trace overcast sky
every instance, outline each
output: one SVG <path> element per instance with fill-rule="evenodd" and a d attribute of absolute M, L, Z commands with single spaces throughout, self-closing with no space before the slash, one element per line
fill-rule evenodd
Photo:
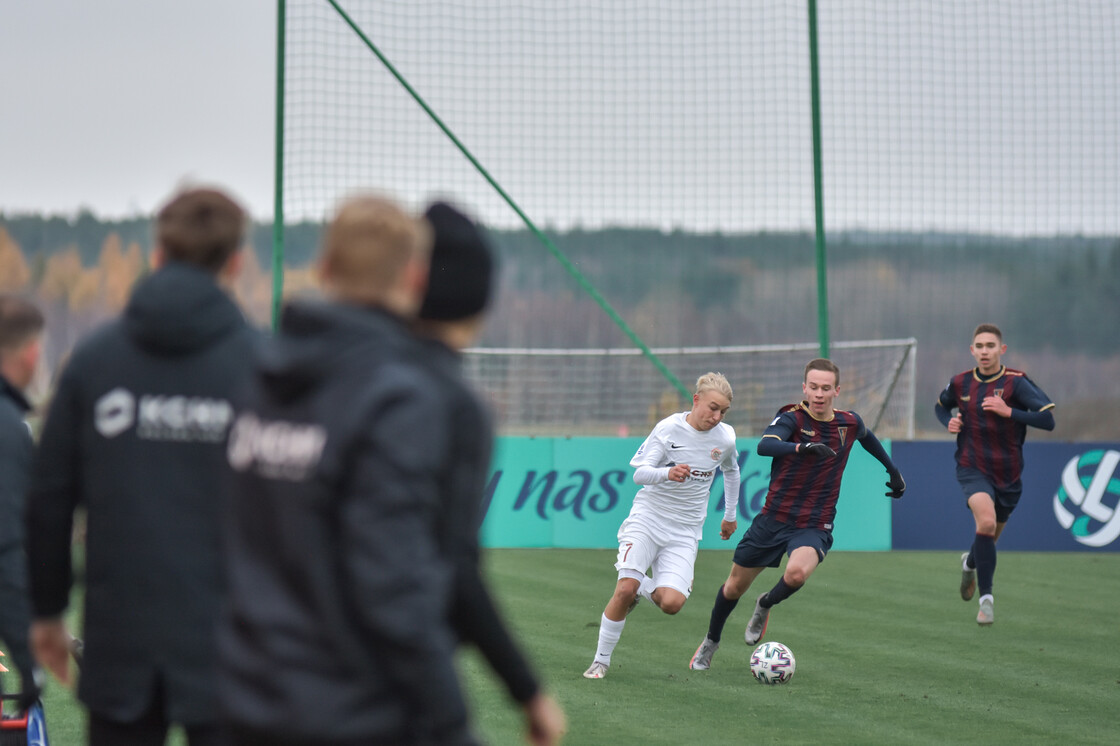
<path fill-rule="evenodd" d="M 256 215 L 271 214 L 276 19 L 275 3 L 264 0 L 46 0 L 42 2 L 5 1 L 0 4 L 0 212 L 73 212 L 84 206 L 105 217 L 151 213 L 182 180 L 220 183 L 238 195 Z"/>
<path fill-rule="evenodd" d="M 421 3 L 344 0 L 343 5 L 529 215 L 545 226 L 645 225 L 724 231 L 812 229 L 814 214 L 805 0 L 698 0 L 656 3 L 633 0 L 568 5 L 547 0 L 469 0 Z M 1120 234 L 1120 7 L 1111 0 L 837 0 L 819 4 L 826 219 L 828 228 Z M 0 2 L 0 212 L 73 213 L 83 206 L 106 218 L 150 213 L 183 181 L 221 184 L 235 193 L 259 220 L 273 215 L 276 3 L 271 0 L 44 0 L 40 2 Z M 473 206 L 490 225 L 517 225 L 518 219 L 323 0 L 290 0 L 289 44 L 302 51 L 289 57 L 288 216 L 323 217 L 344 190 L 359 187 L 391 187 L 412 204 L 444 190 Z"/>

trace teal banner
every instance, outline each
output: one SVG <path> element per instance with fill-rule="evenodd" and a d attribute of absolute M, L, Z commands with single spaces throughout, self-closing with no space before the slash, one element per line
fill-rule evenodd
<path fill-rule="evenodd" d="M 629 461 L 644 440 L 640 438 L 499 438 L 485 497 L 488 506 L 481 536 L 484 547 L 616 548 L 617 530 L 629 512 L 638 487 L 633 481 Z M 885 496 L 887 477 L 883 466 L 857 446 L 853 449 L 844 475 L 834 532 L 834 550 L 886 551 L 891 548 L 891 499 Z M 719 539 L 719 526 L 723 511 L 723 479 L 718 475 L 712 491 L 700 549 L 731 549 L 764 505 L 772 458 L 756 455 L 757 439 L 741 439 L 737 442 L 741 479 L 738 501 L 738 530 L 729 542 Z M 889 440 L 883 444 L 890 452 Z"/>

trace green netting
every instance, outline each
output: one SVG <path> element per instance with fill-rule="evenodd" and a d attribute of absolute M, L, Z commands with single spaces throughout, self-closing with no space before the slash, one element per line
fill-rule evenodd
<path fill-rule="evenodd" d="M 543 0 L 337 3 L 504 189 L 651 348 L 803 343 L 818 339 L 807 2 L 670 2 L 556 3 Z M 1120 374 L 1120 30 L 1120 6 L 1112 2 L 930 0 L 923 2 L 838 0 L 817 6 L 830 335 L 835 341 L 916 337 L 921 355 L 916 384 L 919 429 L 936 431 L 931 402 L 952 373 L 969 366 L 968 335 L 981 320 L 1001 324 L 1011 349 L 1006 363 L 1026 369 L 1060 405 L 1058 438 L 1099 437 L 1100 407 L 1120 407 L 1112 391 L 1101 400 L 1099 380 Z M 631 346 L 630 340 L 525 226 L 519 217 L 326 0 L 287 0 L 282 203 L 287 221 L 320 222 L 345 193 L 371 187 L 391 192 L 414 207 L 440 195 L 465 205 L 493 229 L 502 257 L 501 292 L 482 343 L 487 347 L 562 348 Z M 314 248 L 313 225 L 287 230 L 287 264 L 298 268 Z M 796 392 L 800 366 L 783 374 Z"/>

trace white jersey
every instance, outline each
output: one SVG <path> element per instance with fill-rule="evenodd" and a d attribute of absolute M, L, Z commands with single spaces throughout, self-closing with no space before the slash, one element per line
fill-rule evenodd
<path fill-rule="evenodd" d="M 698 539 L 706 516 L 710 491 L 717 467 L 723 470 L 725 487 L 733 487 L 733 494 L 724 493 L 732 512 L 738 500 L 739 471 L 735 431 L 729 424 L 721 423 L 708 431 L 698 431 L 686 421 L 687 411 L 669 416 L 659 422 L 630 461 L 631 468 L 649 467 L 665 469 L 665 479 L 657 483 L 644 485 L 637 493 L 630 514 L 694 529 Z M 669 467 L 676 464 L 686 464 L 691 467 L 691 475 L 683 482 L 667 481 Z"/>

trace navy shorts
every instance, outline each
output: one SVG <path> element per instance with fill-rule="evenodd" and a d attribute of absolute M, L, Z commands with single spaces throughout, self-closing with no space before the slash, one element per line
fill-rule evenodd
<path fill-rule="evenodd" d="M 803 546 L 809 546 L 816 550 L 819 561 L 823 561 L 833 542 L 832 532 L 816 528 L 803 528 L 776 520 L 767 514 L 759 514 L 754 519 L 750 527 L 738 544 L 733 557 L 734 563 L 742 567 L 780 567 L 783 555 Z"/>
<path fill-rule="evenodd" d="M 1020 481 L 1004 489 L 996 489 L 988 477 L 975 468 L 957 466 L 956 476 L 967 501 L 972 495 L 981 492 L 989 494 L 993 499 L 997 523 L 1006 523 L 1009 517 L 1016 507 L 1021 496 L 1022 486 Z"/>

